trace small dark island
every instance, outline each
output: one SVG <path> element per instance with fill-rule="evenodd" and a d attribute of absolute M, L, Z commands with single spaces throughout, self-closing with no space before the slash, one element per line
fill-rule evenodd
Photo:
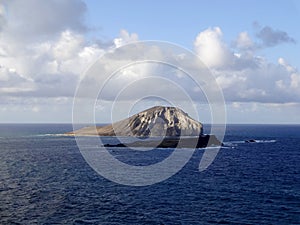
<path fill-rule="evenodd" d="M 105 144 L 104 147 L 135 147 L 166 148 L 204 148 L 209 147 L 220 146 L 223 144 L 214 136 L 216 135 L 202 135 L 198 137 L 185 137 L 181 138 L 177 137 L 167 137 L 161 140 L 152 140 L 148 141 L 148 140 L 132 142 L 133 143 L 129 143 L 123 144 L 125 143 L 113 144 Z"/>

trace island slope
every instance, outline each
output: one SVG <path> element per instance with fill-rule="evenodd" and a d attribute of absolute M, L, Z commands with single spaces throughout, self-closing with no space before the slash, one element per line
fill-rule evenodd
<path fill-rule="evenodd" d="M 66 133 L 66 134 L 71 135 L 82 135 L 80 136 L 88 135 L 111 136 L 134 136 L 138 137 L 165 136 L 173 137 L 184 136 L 198 136 L 203 134 L 203 125 L 197 121 L 192 118 L 186 113 L 180 109 L 175 107 L 170 107 L 156 106 L 138 113 L 128 118 L 114 123 L 106 126 L 86 127 L 81 129 Z"/>

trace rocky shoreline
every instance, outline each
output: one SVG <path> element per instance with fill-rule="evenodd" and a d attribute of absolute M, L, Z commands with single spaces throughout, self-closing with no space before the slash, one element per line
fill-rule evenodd
<path fill-rule="evenodd" d="M 130 143 L 108 144 L 105 144 L 104 147 L 141 147 L 162 148 L 204 148 L 209 147 L 222 146 L 222 143 L 217 139 L 215 135 L 201 135 L 198 137 L 167 137 L 161 140 L 146 140 L 138 141 Z"/>

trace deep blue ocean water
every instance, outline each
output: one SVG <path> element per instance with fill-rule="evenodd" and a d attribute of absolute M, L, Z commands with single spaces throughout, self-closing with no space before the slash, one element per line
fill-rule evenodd
<path fill-rule="evenodd" d="M 72 130 L 72 125 L 63 124 L 7 125 L 1 124 L 0 129 L 0 224 L 300 224 L 300 125 L 228 125 L 225 137 L 225 141 L 235 146 L 231 148 L 222 148 L 214 161 L 207 170 L 199 173 L 198 166 L 203 153 L 203 149 L 196 150 L 192 158 L 180 172 L 165 181 L 150 186 L 140 187 L 126 186 L 114 183 L 100 176 L 86 163 L 79 150 L 73 137 L 46 135 L 66 132 Z M 115 149 L 120 160 L 136 163 L 159 158 L 167 157 L 173 149 L 164 149 L 146 153 L 144 158 L 141 152 L 136 153 Z M 239 142 L 247 139 L 268 140 L 276 140 L 276 142 L 256 143 L 245 143 Z M 148 154 L 155 154 L 151 158 Z"/>

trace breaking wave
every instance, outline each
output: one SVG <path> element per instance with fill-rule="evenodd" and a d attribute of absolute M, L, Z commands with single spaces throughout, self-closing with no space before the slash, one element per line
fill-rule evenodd
<path fill-rule="evenodd" d="M 240 144 L 247 144 L 264 143 L 274 143 L 278 140 L 271 139 L 273 140 L 259 139 L 250 139 L 248 140 L 243 140 L 233 141 L 223 142 L 224 146 L 234 147 L 239 145 Z"/>

